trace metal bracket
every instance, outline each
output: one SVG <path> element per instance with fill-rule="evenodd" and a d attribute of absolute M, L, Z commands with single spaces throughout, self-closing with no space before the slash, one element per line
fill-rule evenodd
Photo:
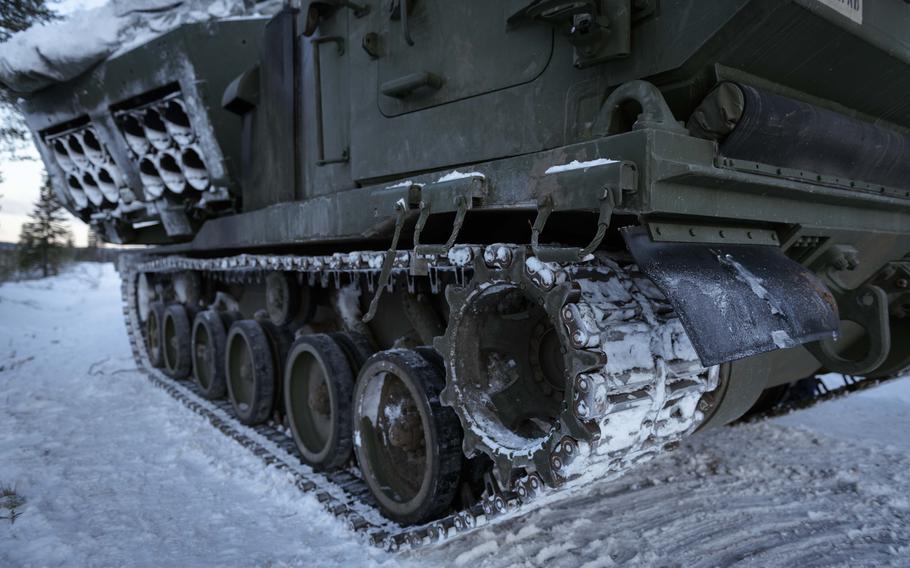
<path fill-rule="evenodd" d="M 415 227 L 414 238 L 414 252 L 421 255 L 440 254 L 446 254 L 454 245 L 463 223 L 466 214 L 484 194 L 485 178 L 478 176 L 472 176 L 467 178 L 428 185 L 421 189 L 420 213 Z M 446 213 L 455 211 L 455 215 L 452 230 L 445 244 L 420 244 L 420 237 L 425 225 L 431 214 Z"/>
<path fill-rule="evenodd" d="M 752 244 L 757 245 L 780 246 L 779 238 L 774 230 L 744 227 L 713 225 L 704 225 L 655 221 L 649 221 L 647 225 L 651 239 L 656 242 L 690 242 L 728 244 Z"/>
<path fill-rule="evenodd" d="M 888 297 L 884 290 L 878 286 L 867 284 L 856 289 L 847 291 L 839 290 L 833 291 L 837 300 L 841 320 L 851 321 L 863 327 L 868 334 L 869 350 L 861 360 L 846 359 L 837 352 L 837 344 L 830 339 L 805 345 L 807 349 L 830 371 L 854 375 L 862 375 L 873 371 L 884 363 L 891 349 Z"/>
<path fill-rule="evenodd" d="M 634 191 L 637 186 L 637 166 L 631 161 L 612 161 L 605 164 L 577 170 L 570 170 L 560 175 L 568 176 L 579 175 L 594 175 L 592 170 L 603 173 L 602 190 L 596 197 L 596 202 L 592 202 L 592 196 L 570 191 L 555 191 L 538 197 L 538 213 L 532 226 L 531 237 L 531 247 L 534 254 L 543 262 L 576 262 L 583 259 L 599 247 L 606 234 L 614 209 L 622 203 L 623 193 L 627 191 Z M 595 234 L 585 247 L 567 247 L 540 245 L 539 239 L 551 214 L 556 211 L 581 211 L 594 209 L 598 210 L 597 228 Z"/>
<path fill-rule="evenodd" d="M 541 22 L 552 24 L 565 30 L 571 43 L 575 48 L 573 64 L 580 69 L 629 55 L 631 51 L 631 23 L 633 15 L 633 0 L 534 0 L 510 16 L 507 20 L 508 29 L 514 29 L 528 23 Z"/>

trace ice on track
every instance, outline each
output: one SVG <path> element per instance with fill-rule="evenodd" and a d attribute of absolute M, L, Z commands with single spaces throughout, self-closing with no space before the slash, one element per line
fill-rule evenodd
<path fill-rule="evenodd" d="M 154 386 L 134 369 L 122 321 L 118 277 L 109 265 L 84 265 L 50 280 L 0 285 L 0 486 L 12 485 L 27 501 L 14 525 L 0 518 L 0 566 L 468 566 L 475 568 L 506 566 L 589 567 L 614 566 L 907 566 L 910 542 L 910 379 L 906 379 L 764 423 L 725 428 L 695 436 L 677 451 L 653 461 L 615 481 L 590 484 L 565 499 L 428 549 L 393 556 L 373 549 L 351 534 L 310 495 L 300 493 L 286 478 Z"/>

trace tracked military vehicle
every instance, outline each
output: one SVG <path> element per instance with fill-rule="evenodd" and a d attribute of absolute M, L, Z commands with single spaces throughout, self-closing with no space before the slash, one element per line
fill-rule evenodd
<path fill-rule="evenodd" d="M 317 491 L 327 507 L 383 542 L 422 542 L 514 510 L 582 483 L 615 475 L 678 444 L 696 430 L 731 422 L 757 405 L 772 406 L 788 386 L 823 372 L 842 373 L 852 386 L 892 376 L 910 363 L 910 70 L 910 6 L 902 0 L 735 0 L 708 3 L 689 0 L 318 0 L 287 6 L 271 18 L 189 24 L 109 59 L 73 79 L 26 95 L 27 120 L 63 203 L 112 242 L 149 245 L 121 262 L 126 319 L 138 363 L 169 391 L 274 464 L 279 447 L 290 448 L 310 468 L 292 467 L 301 488 Z"/>

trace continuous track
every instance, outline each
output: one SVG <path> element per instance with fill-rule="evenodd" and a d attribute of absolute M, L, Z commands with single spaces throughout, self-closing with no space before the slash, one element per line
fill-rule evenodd
<path fill-rule="evenodd" d="M 299 490 L 314 494 L 324 507 L 372 545 L 392 551 L 428 545 L 506 517 L 518 515 L 555 495 L 534 475 L 519 480 L 514 491 L 491 495 L 470 507 L 424 525 L 402 528 L 381 516 L 366 485 L 355 467 L 329 473 L 316 473 L 298 459 L 294 442 L 279 424 L 270 423 L 254 427 L 244 426 L 234 417 L 230 401 L 209 401 L 200 396 L 193 381 L 175 381 L 150 365 L 146 354 L 136 300 L 136 280 L 140 272 L 174 272 L 184 270 L 216 271 L 229 279 L 255 278 L 268 271 L 278 270 L 304 273 L 311 284 L 326 287 L 356 281 L 373 291 L 378 281 L 384 253 L 368 252 L 305 257 L 301 256 L 245 255 L 220 259 L 162 258 L 150 260 L 139 255 L 122 255 L 120 262 L 123 309 L 134 359 L 151 382 L 196 413 L 207 419 L 214 427 L 258 456 L 264 464 L 288 472 Z M 619 413 L 634 413 L 646 427 L 647 433 L 634 437 L 634 443 L 617 451 L 608 442 L 597 452 L 593 446 L 583 466 L 614 475 L 672 445 L 698 427 L 700 413 L 691 403 L 716 386 L 717 373 L 706 373 L 690 361 L 657 359 L 660 384 L 646 403 L 616 404 Z M 462 285 L 471 279 L 473 258 L 484 251 L 479 247 L 460 247 L 445 255 L 426 258 L 429 283 L 434 292 L 440 289 L 442 277 Z M 591 317 L 590 309 L 602 315 L 603 302 L 597 307 L 597 297 L 576 303 L 574 318 L 583 322 L 581 331 L 604 337 L 616 336 L 616 317 Z M 657 293 L 637 283 L 631 276 L 624 285 L 651 320 L 655 313 L 668 313 Z M 414 282 L 408 274 L 409 253 L 398 253 L 393 264 L 391 282 L 405 282 L 410 290 Z M 673 399 L 671 383 L 683 384 L 690 394 Z M 629 392 L 628 384 L 617 384 L 616 394 L 621 398 Z M 825 400 L 837 395 L 830 391 L 812 400 Z M 705 378 L 698 386 L 690 383 L 697 375 Z M 854 391 L 869 380 L 844 387 Z M 670 352 L 686 352 L 674 344 Z M 681 378 L 680 369 L 693 375 Z M 783 406 L 768 411 L 777 414 Z M 590 372 L 579 376 L 594 378 Z M 800 407 L 812 404 L 803 400 Z M 574 270 L 566 273 L 572 279 Z"/>

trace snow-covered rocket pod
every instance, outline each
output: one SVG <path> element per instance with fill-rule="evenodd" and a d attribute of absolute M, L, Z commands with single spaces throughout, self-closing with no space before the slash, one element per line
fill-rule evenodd
<path fill-rule="evenodd" d="M 114 161 L 110 152 L 94 126 L 84 123 L 80 126 L 57 134 L 47 136 L 44 140 L 49 156 L 53 156 L 53 161 L 47 165 L 58 168 L 57 173 L 63 182 L 63 193 L 69 197 L 76 211 L 96 210 L 116 206 L 120 201 L 120 191 L 125 185 L 124 175 Z"/>
<path fill-rule="evenodd" d="M 175 204 L 196 205 L 200 197 L 197 192 L 211 188 L 211 174 L 197 133 L 194 129 L 182 93 L 172 92 L 150 102 L 143 98 L 141 105 L 120 111 L 115 121 L 131 154 L 142 185 L 145 201 L 157 200 L 167 193 Z M 172 206 L 167 209 L 172 214 L 177 214 L 177 208 Z"/>
<path fill-rule="evenodd" d="M 280 10 L 281 2 L 210 2 L 191 0 L 164 7 L 141 1 L 148 9 L 125 10 L 117 2 L 24 31 L 0 46 L 0 85 L 22 97 L 22 109 L 62 204 L 85 222 L 91 222 L 102 237 L 118 243 L 155 243 L 187 241 L 210 219 L 237 209 L 231 205 L 240 197 L 239 120 L 219 104 L 221 95 L 238 73 L 257 65 L 260 44 L 268 21 L 267 15 Z M 78 38 L 61 48 L 57 37 Z"/>

